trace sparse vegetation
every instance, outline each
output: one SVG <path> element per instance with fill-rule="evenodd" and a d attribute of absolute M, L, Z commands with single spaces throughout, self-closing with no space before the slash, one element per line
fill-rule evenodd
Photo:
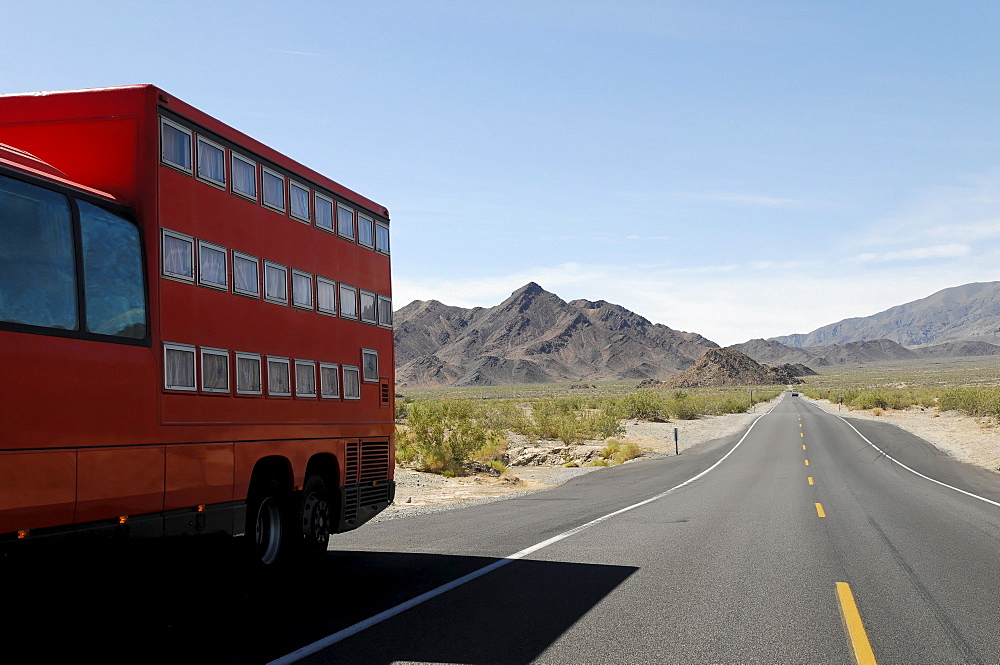
<path fill-rule="evenodd" d="M 647 420 L 656 422 L 697 418 L 702 416 L 746 412 L 752 404 L 747 390 L 730 388 L 679 390 L 664 392 L 653 390 L 626 390 L 619 382 L 563 393 L 559 386 L 550 386 L 550 394 L 540 394 L 540 386 L 531 386 L 523 396 L 510 386 L 456 389 L 450 398 L 444 389 L 410 390 L 405 398 L 397 400 L 397 461 L 422 470 L 453 475 L 462 472 L 466 461 L 473 459 L 503 472 L 508 434 L 524 435 L 529 441 L 556 440 L 568 445 L 589 441 L 607 441 L 598 465 L 618 464 L 643 455 L 637 444 L 618 440 L 625 433 L 624 420 Z M 766 401 L 777 395 L 779 390 L 755 391 L 754 402 Z"/>

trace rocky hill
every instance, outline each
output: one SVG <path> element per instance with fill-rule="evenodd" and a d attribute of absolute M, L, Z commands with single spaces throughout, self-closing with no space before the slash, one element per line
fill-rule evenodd
<path fill-rule="evenodd" d="M 396 346 L 397 386 L 487 385 L 628 378 L 667 378 L 688 367 L 707 349 L 718 345 L 697 334 L 677 331 L 650 321 L 618 305 L 602 301 L 575 300 L 567 302 L 532 282 L 517 290 L 496 307 L 467 309 L 445 305 L 437 301 L 415 301 L 394 313 L 394 337 Z"/>
<path fill-rule="evenodd" d="M 665 382 L 662 387 L 667 388 L 685 388 L 719 386 L 784 385 L 800 382 L 791 366 L 775 367 L 760 364 L 748 356 L 732 348 L 715 348 L 706 350 L 700 359 L 691 367 Z"/>
<path fill-rule="evenodd" d="M 891 308 L 871 316 L 846 319 L 817 329 L 807 334 L 797 334 L 772 338 L 776 342 L 795 347 L 812 347 L 866 340 L 888 339 L 905 346 L 920 346 L 968 340 L 992 343 L 1000 343 L 1000 281 L 968 284 L 942 290 L 924 298 Z"/>

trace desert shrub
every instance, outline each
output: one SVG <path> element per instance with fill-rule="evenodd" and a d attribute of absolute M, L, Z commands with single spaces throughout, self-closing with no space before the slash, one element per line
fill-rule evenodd
<path fill-rule="evenodd" d="M 852 409 L 867 410 L 877 408 L 885 409 L 889 407 L 889 401 L 886 395 L 882 391 L 874 390 L 867 390 L 859 393 L 849 404 Z"/>
<path fill-rule="evenodd" d="M 590 466 L 594 467 L 598 466 L 605 467 L 612 465 L 608 460 L 604 459 L 597 459 L 591 461 L 586 464 L 586 466 Z"/>
<path fill-rule="evenodd" d="M 603 459 L 610 459 L 621 450 L 621 442 L 615 438 L 609 438 L 605 441 L 605 445 L 599 453 Z"/>
<path fill-rule="evenodd" d="M 884 414 L 884 412 L 882 408 L 876 407 L 871 410 L 871 411 L 874 416 L 880 416 Z"/>
<path fill-rule="evenodd" d="M 625 442 L 616 453 L 612 457 L 614 464 L 620 464 L 625 462 L 642 456 L 642 451 L 636 443 L 632 442 Z"/>
<path fill-rule="evenodd" d="M 659 422 L 666 421 L 669 416 L 664 399 L 660 393 L 650 390 L 638 390 L 623 396 L 617 403 L 622 418 Z"/>

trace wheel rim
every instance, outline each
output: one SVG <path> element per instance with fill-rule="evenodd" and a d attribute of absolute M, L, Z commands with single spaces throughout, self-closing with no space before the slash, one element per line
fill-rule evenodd
<path fill-rule="evenodd" d="M 275 497 L 266 497 L 261 503 L 258 510 L 255 529 L 255 539 L 259 561 L 266 565 L 272 564 L 277 558 L 281 543 L 282 531 L 279 508 Z"/>
<path fill-rule="evenodd" d="M 303 533 L 307 540 L 325 549 L 329 539 L 330 533 L 329 506 L 326 500 L 313 492 L 306 499 L 303 506 Z"/>

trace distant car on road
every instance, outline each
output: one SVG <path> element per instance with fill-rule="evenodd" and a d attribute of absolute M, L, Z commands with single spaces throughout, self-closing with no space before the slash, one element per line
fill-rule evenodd
<path fill-rule="evenodd" d="M 792 398 L 793 397 L 795 397 L 799 396 L 799 392 L 794 390 L 791 393 Z"/>

